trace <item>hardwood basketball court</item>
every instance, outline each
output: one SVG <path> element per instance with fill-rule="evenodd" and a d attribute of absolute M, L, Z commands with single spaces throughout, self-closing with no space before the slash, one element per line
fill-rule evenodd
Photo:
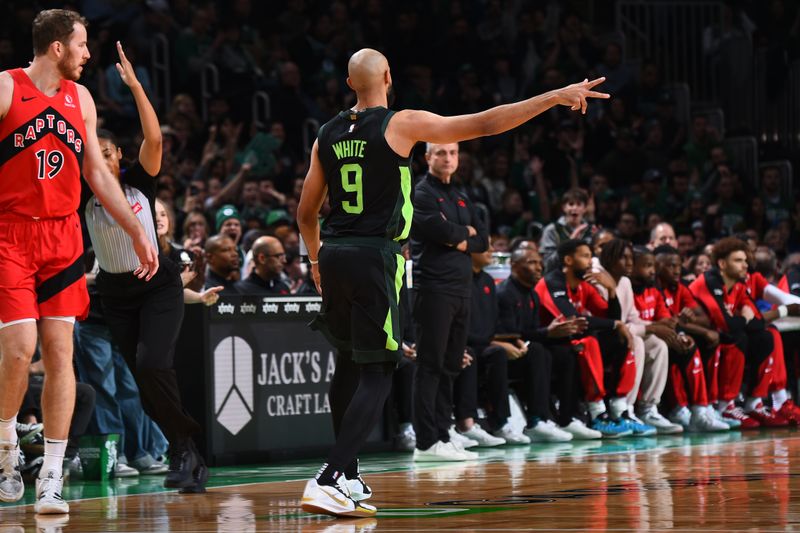
<path fill-rule="evenodd" d="M 800 432 L 793 430 L 650 438 L 508 447 L 480 451 L 480 461 L 463 464 L 412 464 L 409 454 L 382 454 L 363 457 L 364 476 L 376 494 L 370 502 L 379 507 L 378 518 L 345 520 L 303 513 L 298 506 L 305 480 L 317 470 L 320 461 L 295 462 L 277 465 L 213 469 L 207 495 L 181 495 L 161 488 L 162 477 L 116 479 L 107 483 L 74 481 L 64 486 L 72 510 L 67 522 L 62 516 L 36 517 L 32 509 L 32 487 L 28 486 L 24 500 L 17 505 L 0 506 L 0 533 L 31 531 L 135 531 L 182 532 L 231 531 L 242 533 L 257 531 L 346 533 L 432 531 L 578 531 L 601 530 L 628 531 L 698 530 L 715 531 L 791 531 L 800 529 L 800 476 L 790 465 L 800 453 Z"/>

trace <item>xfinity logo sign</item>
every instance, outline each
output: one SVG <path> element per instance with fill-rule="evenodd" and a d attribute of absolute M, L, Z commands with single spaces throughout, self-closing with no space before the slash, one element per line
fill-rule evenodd
<path fill-rule="evenodd" d="M 253 353 L 249 344 L 243 338 L 233 336 L 222 339 L 214 350 L 214 409 L 216 420 L 232 434 L 236 435 L 253 417 Z"/>

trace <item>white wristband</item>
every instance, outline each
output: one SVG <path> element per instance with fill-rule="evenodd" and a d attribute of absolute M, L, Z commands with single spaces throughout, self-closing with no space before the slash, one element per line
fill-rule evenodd
<path fill-rule="evenodd" d="M 780 318 L 784 318 L 788 316 L 788 307 L 785 305 L 781 305 L 776 309 L 778 309 L 779 315 Z"/>
<path fill-rule="evenodd" d="M 311 265 L 317 265 L 319 262 L 319 260 L 313 260 L 309 258 L 308 261 Z"/>

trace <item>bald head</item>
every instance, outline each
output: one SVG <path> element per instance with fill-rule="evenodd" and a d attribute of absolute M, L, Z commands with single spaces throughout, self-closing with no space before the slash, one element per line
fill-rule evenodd
<path fill-rule="evenodd" d="M 389 70 L 389 65 L 385 56 L 374 49 L 364 48 L 352 55 L 348 64 L 348 83 L 353 90 L 357 93 L 362 93 L 374 91 L 378 91 L 385 92 L 384 84 L 387 80 L 387 74 Z"/>
<path fill-rule="evenodd" d="M 252 247 L 253 255 L 254 257 L 260 254 L 269 255 L 283 252 L 283 248 L 281 242 L 277 238 L 270 236 L 262 236 L 255 241 Z"/>

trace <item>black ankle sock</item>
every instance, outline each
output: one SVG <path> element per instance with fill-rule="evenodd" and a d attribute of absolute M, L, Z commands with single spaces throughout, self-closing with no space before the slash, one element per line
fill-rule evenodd
<path fill-rule="evenodd" d="M 325 463 L 320 470 L 316 478 L 318 484 L 331 486 L 335 485 L 337 480 L 342 474 L 342 472 L 338 470 L 333 466 L 327 463 Z"/>

